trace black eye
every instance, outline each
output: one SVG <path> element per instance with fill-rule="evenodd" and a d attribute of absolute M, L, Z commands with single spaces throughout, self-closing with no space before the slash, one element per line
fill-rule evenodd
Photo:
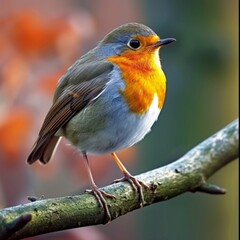
<path fill-rule="evenodd" d="M 138 49 L 141 45 L 140 41 L 136 39 L 131 39 L 128 43 L 127 45 L 131 48 L 134 49 Z"/>

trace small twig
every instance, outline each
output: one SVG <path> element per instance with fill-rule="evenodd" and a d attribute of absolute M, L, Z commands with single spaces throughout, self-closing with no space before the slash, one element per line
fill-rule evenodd
<path fill-rule="evenodd" d="M 38 200 L 42 200 L 46 197 L 43 195 L 40 197 L 32 196 L 28 196 L 27 199 L 31 202 L 40 201 Z"/>
<path fill-rule="evenodd" d="M 210 194 L 224 194 L 226 193 L 226 189 L 223 188 L 213 184 L 207 183 L 205 183 L 195 189 L 191 191 L 193 192 L 197 192 L 195 191 L 202 192 Z"/>
<path fill-rule="evenodd" d="M 18 231 L 25 227 L 31 220 L 32 219 L 32 215 L 30 214 L 23 214 L 16 218 L 12 221 L 5 224 L 5 226 L 4 230 L 0 232 L 0 239 L 3 240 L 8 239 L 14 234 Z"/>

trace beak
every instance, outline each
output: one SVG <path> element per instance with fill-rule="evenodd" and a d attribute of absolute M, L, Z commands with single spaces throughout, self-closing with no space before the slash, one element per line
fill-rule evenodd
<path fill-rule="evenodd" d="M 177 40 L 173 38 L 167 38 L 165 39 L 161 39 L 154 44 L 154 47 L 160 47 L 171 43 Z"/>

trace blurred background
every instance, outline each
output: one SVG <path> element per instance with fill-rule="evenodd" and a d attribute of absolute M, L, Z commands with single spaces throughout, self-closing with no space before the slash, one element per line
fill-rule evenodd
<path fill-rule="evenodd" d="M 43 195 L 47 198 L 69 195 L 82 192 L 89 186 L 81 155 L 68 145 L 67 141 L 62 141 L 52 162 L 45 166 L 37 164 L 28 167 L 25 160 L 36 138 L 42 122 L 51 104 L 53 93 L 58 79 L 77 58 L 90 49 L 106 34 L 115 27 L 128 22 L 140 22 L 146 24 L 163 38 L 175 37 L 178 41 L 161 50 L 162 65 L 167 76 L 168 82 L 167 96 L 164 107 L 158 121 L 154 126 L 151 133 L 137 145 L 118 154 L 126 166 L 135 175 L 165 165 L 175 160 L 199 143 L 235 119 L 238 114 L 238 0 L 171 1 L 163 0 L 104 0 L 100 1 L 72 0 L 33 0 L 0 0 L 0 207 L 3 208 L 27 202 L 27 196 L 39 196 Z M 160 239 L 167 240 L 178 239 L 213 240 L 238 239 L 238 162 L 234 161 L 215 174 L 210 181 L 227 189 L 227 194 L 223 196 L 216 196 L 199 193 L 187 193 L 168 201 L 159 203 L 128 214 L 107 225 L 82 228 L 55 233 L 32 238 L 37 240 L 52 239 L 87 240 L 130 239 Z M 109 155 L 104 156 L 91 156 L 90 161 L 96 182 L 100 186 L 108 185 L 114 179 L 118 178 L 122 175 Z"/>

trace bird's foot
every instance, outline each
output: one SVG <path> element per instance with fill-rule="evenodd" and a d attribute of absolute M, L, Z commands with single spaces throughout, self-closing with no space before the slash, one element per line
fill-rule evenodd
<path fill-rule="evenodd" d="M 145 203 L 143 192 L 143 187 L 148 188 L 146 189 L 150 189 L 150 188 L 147 184 L 142 181 L 138 180 L 137 178 L 133 176 L 128 172 L 126 173 L 124 173 L 124 177 L 119 179 L 114 180 L 114 183 L 120 182 L 127 181 L 130 183 L 134 190 L 134 191 L 139 193 L 140 201 L 140 207 L 143 207 Z"/>
<path fill-rule="evenodd" d="M 111 222 L 111 215 L 108 207 L 107 202 L 105 198 L 115 199 L 117 198 L 113 195 L 109 194 L 106 192 L 100 189 L 95 185 L 94 185 L 90 188 L 92 189 L 86 189 L 85 192 L 93 194 L 97 200 L 99 204 L 104 211 L 105 212 L 106 220 L 107 223 Z"/>

